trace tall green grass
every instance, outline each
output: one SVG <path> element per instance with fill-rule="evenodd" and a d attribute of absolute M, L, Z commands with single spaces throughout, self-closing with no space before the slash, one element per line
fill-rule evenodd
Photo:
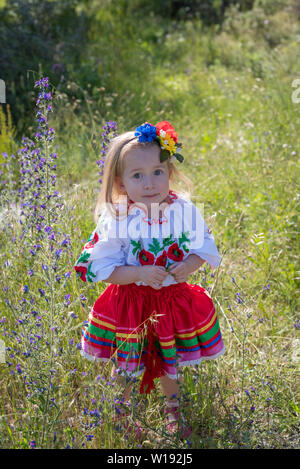
<path fill-rule="evenodd" d="M 184 171 L 195 183 L 194 201 L 204 203 L 204 216 L 213 233 L 222 258 L 221 266 L 213 273 L 207 264 L 189 279 L 212 292 L 227 352 L 220 359 L 184 370 L 183 396 L 189 398 L 190 404 L 185 413 L 194 430 L 191 439 L 183 442 L 167 437 L 162 414 L 163 397 L 158 387 L 147 399 L 138 395 L 138 383 L 133 394 L 132 419 L 139 418 L 150 433 L 148 438 L 138 444 L 133 433 L 125 434 L 112 423 L 117 398 L 121 396 L 121 390 L 110 378 L 110 365 L 95 364 L 82 359 L 76 346 L 80 339 L 80 330 L 94 302 L 105 287 L 104 283 L 85 285 L 72 275 L 69 282 L 70 305 L 63 306 L 59 325 L 62 352 L 55 357 L 55 373 L 51 390 L 55 405 L 45 408 L 37 397 L 28 400 L 22 377 L 15 369 L 21 357 L 11 357 L 12 350 L 6 352 L 7 364 L 0 364 L 1 386 L 7 390 L 0 397 L 1 416 L 0 420 L 1 448 L 28 448 L 33 440 L 37 447 L 58 448 L 157 448 L 295 448 L 299 446 L 299 366 L 298 241 L 297 233 L 299 198 L 297 193 L 299 142 L 299 104 L 292 102 L 292 82 L 299 72 L 299 57 L 296 53 L 299 37 L 299 24 L 290 4 L 285 3 L 280 11 L 269 14 L 260 5 L 251 13 L 237 13 L 234 8 L 222 28 L 204 29 L 199 21 L 172 22 L 158 18 L 121 18 L 115 10 L 95 10 L 96 18 L 104 28 L 100 36 L 97 21 L 90 31 L 91 55 L 97 58 L 97 76 L 90 75 L 90 87 L 72 80 L 67 84 L 74 93 L 74 100 L 57 89 L 54 113 L 51 124 L 57 132 L 58 159 L 57 166 L 59 188 L 64 196 L 66 210 L 62 214 L 61 231 L 69 233 L 72 240 L 72 256 L 63 266 L 68 272 L 94 227 L 93 211 L 99 188 L 97 164 L 101 145 L 101 126 L 107 120 L 117 120 L 119 133 L 146 121 L 169 120 L 177 130 L 184 145 Z M 2 338 L 8 347 L 22 330 L 7 307 L 5 287 L 9 287 L 10 301 L 19 302 L 28 264 L 21 254 L 23 245 L 14 245 L 5 243 L 1 256 L 1 275 L 3 279 L 0 320 L 7 335 Z M 3 227 L 2 241 L 11 239 L 20 228 L 11 212 L 8 227 Z M 110 43 L 112 59 L 99 56 L 103 43 Z M 31 277 L 31 288 L 37 291 L 43 280 L 39 277 Z M 11 269 L 3 264 L 10 260 Z M 87 300 L 80 301 L 82 293 Z"/>

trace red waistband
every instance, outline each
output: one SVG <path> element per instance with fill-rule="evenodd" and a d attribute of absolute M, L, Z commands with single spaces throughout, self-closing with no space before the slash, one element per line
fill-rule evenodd
<path fill-rule="evenodd" d="M 178 283 L 163 287 L 159 289 L 155 289 L 150 286 L 142 285 L 137 285 L 134 283 L 126 285 L 118 285 L 121 291 L 131 290 L 132 291 L 138 292 L 142 292 L 154 294 L 162 294 L 168 292 L 184 289 L 188 286 L 187 282 L 182 282 L 184 283 Z"/>

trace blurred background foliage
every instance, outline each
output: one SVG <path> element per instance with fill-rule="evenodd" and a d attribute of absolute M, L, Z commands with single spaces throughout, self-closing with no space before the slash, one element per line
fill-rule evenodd
<path fill-rule="evenodd" d="M 284 56 L 284 67 L 296 70 L 297 62 L 291 59 L 295 52 L 291 45 L 294 37 L 298 37 L 294 27 L 290 23 L 291 17 L 300 19 L 300 9 L 297 0 L 216 0 L 212 1 L 164 0 L 67 0 L 63 2 L 47 0 L 2 0 L 0 23 L 0 77 L 6 82 L 7 106 L 3 106 L 11 137 L 20 142 L 22 136 L 31 131 L 34 120 L 34 81 L 41 76 L 49 76 L 56 98 L 55 128 L 61 148 L 60 171 L 66 172 L 72 154 L 74 179 L 84 164 L 99 155 L 101 126 L 107 120 L 116 120 L 120 130 L 133 128 L 141 122 L 168 118 L 175 123 L 180 119 L 181 127 L 191 118 L 196 101 L 198 112 L 202 110 L 201 98 L 203 94 L 194 73 L 216 67 L 248 72 L 253 76 L 263 78 L 274 71 L 274 61 L 282 58 L 277 48 L 287 43 L 291 49 Z M 13 142 L 1 130 L 0 149 L 9 152 Z"/>
<path fill-rule="evenodd" d="M 298 236 L 299 230 L 299 102 L 291 97 L 300 96 L 293 84 L 299 78 L 300 0 L 194 1 L 162 0 L 67 0 L 63 2 L 46 0 L 0 0 L 0 79 L 5 80 L 7 104 L 0 104 L 0 159 L 2 179 L 18 178 L 18 151 L 22 136 L 33 138 L 36 130 L 34 81 L 48 75 L 54 96 L 54 108 L 49 124 L 56 132 L 58 189 L 63 193 L 69 212 L 62 231 L 71 235 L 74 254 L 65 268 L 71 270 L 75 259 L 94 228 L 93 212 L 99 189 L 97 160 L 101 157 L 103 125 L 108 120 L 117 121 L 119 132 L 132 129 L 146 121 L 169 120 L 177 130 L 183 143 L 185 161 L 182 169 L 195 183 L 194 198 L 205 203 L 205 218 L 215 237 L 223 261 L 216 276 L 206 266 L 191 279 L 212 290 L 220 316 L 227 352 L 222 361 L 199 369 L 199 376 L 188 375 L 187 390 L 195 399 L 191 420 L 202 433 L 194 442 L 195 447 L 283 448 L 297 447 L 299 440 L 299 387 L 295 378 L 299 354 L 299 274 Z M 77 447 L 81 447 L 87 436 L 73 419 L 74 413 L 84 411 L 88 396 L 79 399 L 76 392 L 86 390 L 85 371 L 88 365 L 71 349 L 73 358 L 62 367 L 68 399 L 59 396 L 58 407 L 73 422 L 67 425 L 63 419 L 56 441 L 49 432 L 49 447 L 59 447 L 68 442 L 64 432 L 78 435 Z M 30 415 L 37 416 L 35 407 L 24 424 L 23 402 L 29 405 L 20 382 L 14 381 L 8 371 L 0 400 L 3 404 L 3 415 L 20 426 L 7 426 L 5 439 L 14 447 L 28 447 L 28 441 L 40 438 L 40 428 L 33 425 Z M 72 301 L 69 313 L 77 313 L 80 321 L 85 321 L 95 299 L 104 285 L 94 284 L 85 289 L 73 275 L 68 293 L 77 300 L 83 291 L 88 298 L 86 305 L 77 306 Z M 99 427 L 99 440 L 90 443 L 96 447 L 129 447 L 123 433 L 117 435 L 112 426 L 108 433 Z M 16 272 L 25 274 L 28 259 L 17 255 L 11 239 L 2 255 L 4 292 L 7 275 L 6 257 L 16 263 Z M 21 278 L 10 276 L 11 292 L 22 292 Z M 160 404 L 154 400 L 145 414 L 152 426 L 154 411 Z M 3 158 L 5 152 L 14 155 L 10 172 L 6 170 Z M 2 310 L 15 330 L 15 319 L 3 301 Z M 70 331 L 75 344 L 79 339 L 80 323 Z M 71 389 L 67 380 L 70 375 L 75 379 Z M 39 286 L 40 276 L 29 282 Z M 57 423 L 48 418 L 53 432 Z M 69 335 L 64 337 L 66 350 L 69 345 Z M 58 394 L 63 396 L 59 381 Z M 3 238 L 10 239 L 4 230 Z"/>

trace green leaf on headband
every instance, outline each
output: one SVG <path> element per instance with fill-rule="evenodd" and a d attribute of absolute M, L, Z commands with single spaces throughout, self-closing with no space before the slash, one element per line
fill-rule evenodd
<path fill-rule="evenodd" d="M 179 162 L 183 162 L 184 158 L 180 153 L 175 153 L 174 155 L 177 159 Z"/>
<path fill-rule="evenodd" d="M 160 158 L 160 162 L 163 162 L 169 158 L 170 154 L 167 150 L 161 150 Z"/>

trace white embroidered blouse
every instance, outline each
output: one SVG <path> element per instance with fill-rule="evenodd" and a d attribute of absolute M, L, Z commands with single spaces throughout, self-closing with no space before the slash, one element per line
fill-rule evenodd
<path fill-rule="evenodd" d="M 160 204 L 151 219 L 147 217 L 147 213 L 142 204 L 132 202 L 127 205 L 126 215 L 117 220 L 107 207 L 103 210 L 96 227 L 83 247 L 82 251 L 74 266 L 77 275 L 85 282 L 95 282 L 105 280 L 109 277 L 116 267 L 126 265 L 130 266 L 153 265 L 163 266 L 167 269 L 171 264 L 184 260 L 189 254 L 196 254 L 207 262 L 213 270 L 220 264 L 221 258 L 217 249 L 214 238 L 210 232 L 198 208 L 189 200 L 170 190 L 169 195 L 169 203 Z M 177 283 L 173 276 L 169 274 L 161 286 L 166 286 Z M 147 285 L 142 282 L 136 282 L 137 285 Z"/>

